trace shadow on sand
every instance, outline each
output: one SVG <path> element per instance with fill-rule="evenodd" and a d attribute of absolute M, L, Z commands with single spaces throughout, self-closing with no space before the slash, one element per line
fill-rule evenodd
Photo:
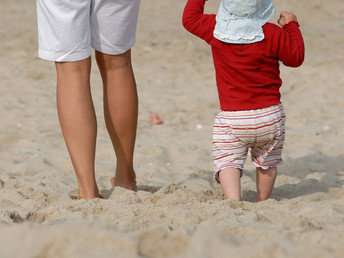
<path fill-rule="evenodd" d="M 289 199 L 320 192 L 328 193 L 330 188 L 344 188 L 344 180 L 340 179 L 341 174 L 344 178 L 344 156 L 334 157 L 329 157 L 318 154 L 303 157 L 295 160 L 290 159 L 285 160 L 284 165 L 279 168 L 278 175 L 284 175 L 296 178 L 300 180 L 300 182 L 295 184 L 287 184 L 276 186 L 273 191 L 271 198 L 276 200 Z M 256 192 L 251 190 L 244 190 L 242 198 L 245 201 L 254 202 Z M 251 170 L 245 173 L 255 181 L 255 170 Z"/>

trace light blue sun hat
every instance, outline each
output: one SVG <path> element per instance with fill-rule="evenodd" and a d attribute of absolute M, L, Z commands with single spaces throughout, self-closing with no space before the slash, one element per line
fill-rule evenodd
<path fill-rule="evenodd" d="M 271 19 L 275 11 L 275 8 L 272 0 L 222 0 L 216 19 L 216 25 L 214 31 L 214 37 L 221 41 L 228 43 L 241 44 L 248 44 L 261 41 L 265 38 L 262 27 Z"/>

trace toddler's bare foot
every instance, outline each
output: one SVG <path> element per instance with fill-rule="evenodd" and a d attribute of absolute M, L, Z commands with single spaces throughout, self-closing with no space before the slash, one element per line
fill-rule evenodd
<path fill-rule="evenodd" d="M 121 187 L 128 189 L 128 190 L 137 191 L 136 178 L 134 170 L 129 173 L 122 173 L 116 172 L 116 176 L 111 178 L 111 183 L 112 187 L 120 186 Z"/>

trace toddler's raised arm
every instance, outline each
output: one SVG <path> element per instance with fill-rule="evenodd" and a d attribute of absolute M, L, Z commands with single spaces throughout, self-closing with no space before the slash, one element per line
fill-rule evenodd
<path fill-rule="evenodd" d="M 203 14 L 204 10 L 204 5 L 207 0 L 188 0 L 188 1 L 184 10 L 183 17 L 182 21 L 185 28 L 187 30 L 191 33 L 201 38 L 207 42 L 210 43 L 212 39 L 214 39 L 213 35 L 213 31 L 216 23 L 216 15 Z"/>
<path fill-rule="evenodd" d="M 296 67 L 301 66 L 304 60 L 305 48 L 303 38 L 295 15 L 291 13 L 287 12 L 282 12 L 281 17 L 278 22 L 282 26 L 284 30 L 279 35 L 278 42 L 278 46 L 277 53 L 278 59 L 282 61 L 284 65 L 291 67 Z"/>

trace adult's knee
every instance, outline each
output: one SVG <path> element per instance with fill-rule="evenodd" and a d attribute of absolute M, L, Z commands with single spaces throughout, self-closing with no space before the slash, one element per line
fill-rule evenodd
<path fill-rule="evenodd" d="M 90 58 L 84 60 L 71 62 L 56 62 L 56 68 L 58 73 L 71 73 L 81 75 L 89 75 L 91 66 L 90 62 L 91 62 Z"/>
<path fill-rule="evenodd" d="M 129 49 L 128 51 L 122 54 L 118 55 L 110 55 L 98 52 L 96 54 L 97 61 L 99 66 L 101 69 L 110 70 L 116 70 L 126 68 L 130 68 L 131 66 L 131 54 Z"/>

